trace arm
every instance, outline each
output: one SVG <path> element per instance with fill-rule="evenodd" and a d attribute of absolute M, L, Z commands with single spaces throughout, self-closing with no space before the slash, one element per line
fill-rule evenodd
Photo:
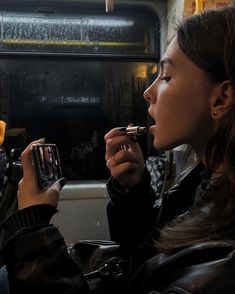
<path fill-rule="evenodd" d="M 50 293 L 54 291 L 57 293 L 74 293 L 85 294 L 89 293 L 88 287 L 82 276 L 79 266 L 76 263 L 69 255 L 63 237 L 55 227 L 49 224 L 50 219 L 57 210 L 56 208 L 61 187 L 60 180 L 45 191 L 39 192 L 36 187 L 33 168 L 31 162 L 29 145 L 22 154 L 23 173 L 23 178 L 19 184 L 18 199 L 19 210 L 3 222 L 2 227 L 6 232 L 8 236 L 3 252 L 4 257 L 8 273 L 10 293 Z M 43 143 L 41 140 L 32 143 Z"/>
<path fill-rule="evenodd" d="M 4 249 L 4 257 L 8 273 L 10 293 L 49 293 L 50 289 L 54 290 L 58 293 L 78 293 L 85 294 L 89 293 L 88 287 L 83 279 L 81 272 L 77 264 L 72 260 L 67 251 L 67 248 L 62 236 L 56 228 L 47 224 L 37 224 L 39 225 L 30 226 L 20 229 L 8 240 Z M 35 206 L 30 208 L 29 214 L 34 213 L 39 206 Z M 47 207 L 43 207 L 44 212 Z M 27 215 L 26 211 L 24 211 L 24 215 Z M 19 213 L 16 217 L 20 218 Z"/>
<path fill-rule="evenodd" d="M 111 239 L 116 241 L 123 246 L 132 250 L 145 242 L 152 232 L 157 220 L 159 210 L 159 206 L 154 206 L 155 200 L 155 195 L 150 184 L 150 176 L 147 171 L 146 171 L 140 184 L 127 192 L 123 191 L 122 187 L 116 182 L 114 178 L 111 178 L 107 185 L 108 192 L 111 199 L 107 207 L 107 213 L 109 225 Z"/>
<path fill-rule="evenodd" d="M 158 208 L 154 208 L 155 196 L 150 184 L 150 176 L 145 167 L 145 163 L 143 157 L 140 147 L 136 140 L 125 133 L 125 128 L 114 128 L 105 136 L 106 146 L 106 163 L 111 173 L 112 177 L 107 186 L 107 189 L 111 200 L 108 205 L 107 210 L 111 238 L 130 250 L 142 244 L 150 234 L 153 229 L 155 223 L 158 215 Z"/>

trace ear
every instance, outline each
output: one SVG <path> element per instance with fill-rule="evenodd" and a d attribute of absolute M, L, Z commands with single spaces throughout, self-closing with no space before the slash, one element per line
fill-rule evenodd
<path fill-rule="evenodd" d="M 211 115 L 212 119 L 218 119 L 222 118 L 225 114 L 232 106 L 234 102 L 235 94 L 235 90 L 230 80 L 226 80 L 219 84 L 214 88 L 214 91 L 211 98 Z"/>

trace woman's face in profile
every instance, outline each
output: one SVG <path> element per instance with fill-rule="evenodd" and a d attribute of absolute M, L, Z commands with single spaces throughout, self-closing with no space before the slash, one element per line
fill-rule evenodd
<path fill-rule="evenodd" d="M 170 44 L 160 63 L 160 70 L 159 75 L 150 87 L 145 91 L 144 95 L 145 99 L 149 101 L 149 113 L 156 123 L 149 128 L 154 137 L 154 147 L 159 150 L 166 150 L 182 144 L 190 144 L 196 149 L 203 147 L 195 145 L 203 145 L 208 139 L 212 130 L 212 124 L 210 104 L 210 98 L 215 85 L 210 82 L 206 73 L 190 60 L 179 47 L 176 37 Z"/>

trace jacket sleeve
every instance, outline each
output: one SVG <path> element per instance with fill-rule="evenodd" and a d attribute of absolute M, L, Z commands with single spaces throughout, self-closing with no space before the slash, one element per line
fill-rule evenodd
<path fill-rule="evenodd" d="M 155 205 L 156 197 L 150 184 L 150 176 L 146 171 L 144 178 L 141 184 L 130 191 L 126 193 L 114 178 L 110 179 L 107 185 L 107 190 L 110 197 L 110 200 L 107 207 L 107 214 L 111 239 L 117 242 L 128 250 L 133 250 L 144 242 L 152 232 L 157 219 L 160 205 Z"/>
<path fill-rule="evenodd" d="M 156 197 L 150 183 L 151 179 L 149 174 L 146 169 L 142 183 L 128 192 L 125 192 L 124 188 L 113 178 L 110 179 L 107 185 L 107 190 L 110 197 L 110 200 L 107 207 L 107 213 L 111 239 L 119 243 L 129 250 L 132 250 L 144 243 L 151 237 L 157 240 L 159 227 L 163 226 L 179 215 L 187 211 L 192 205 L 196 190 L 201 180 L 201 173 L 204 167 L 200 162 L 183 173 L 178 181 L 177 180 L 173 187 L 164 193 L 162 198 L 156 200 Z"/>
<path fill-rule="evenodd" d="M 71 257 L 67 251 L 67 247 L 62 236 L 56 227 L 52 226 L 46 221 L 52 213 L 53 208 L 49 205 L 36 205 L 17 212 L 11 216 L 3 223 L 2 228 L 5 229 L 10 236 L 5 245 L 3 251 L 4 258 L 8 274 L 10 293 L 16 294 L 21 293 L 50 293 L 65 294 L 69 293 L 88 294 L 89 292 L 88 286 L 82 275 L 79 267 Z"/>

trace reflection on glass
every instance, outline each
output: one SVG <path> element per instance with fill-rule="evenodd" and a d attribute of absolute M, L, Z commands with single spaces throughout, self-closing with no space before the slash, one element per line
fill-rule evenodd
<path fill-rule="evenodd" d="M 116 126 L 125 126 L 130 122 L 140 125 L 147 125 L 147 106 L 143 98 L 144 90 L 156 75 L 156 64 L 143 62 L 104 62 L 64 60 L 45 60 L 41 59 L 25 60 L 16 59 L 0 61 L 0 72 L 2 79 L 0 90 L 0 118 L 6 121 L 9 129 L 18 128 L 25 129 L 28 142 L 45 136 L 47 142 L 57 144 L 60 153 L 63 175 L 69 179 L 108 179 L 109 173 L 105 164 L 104 156 L 105 146 L 103 137 L 107 131 Z M 145 135 L 140 141 L 146 156 L 147 150 L 147 139 Z M 14 147 L 8 143 L 7 149 Z"/>
<path fill-rule="evenodd" d="M 7 13 L 1 12 L 1 27 L 0 50 L 7 50 L 49 52 L 73 52 L 96 53 L 139 54 L 156 54 L 155 49 L 156 39 L 151 37 L 155 35 L 156 24 L 154 18 L 148 13 L 143 11 L 134 13 L 128 12 L 121 15 L 111 15 L 107 14 L 101 15 L 84 14 L 78 15 L 54 15 L 46 16 L 41 14 Z"/>

